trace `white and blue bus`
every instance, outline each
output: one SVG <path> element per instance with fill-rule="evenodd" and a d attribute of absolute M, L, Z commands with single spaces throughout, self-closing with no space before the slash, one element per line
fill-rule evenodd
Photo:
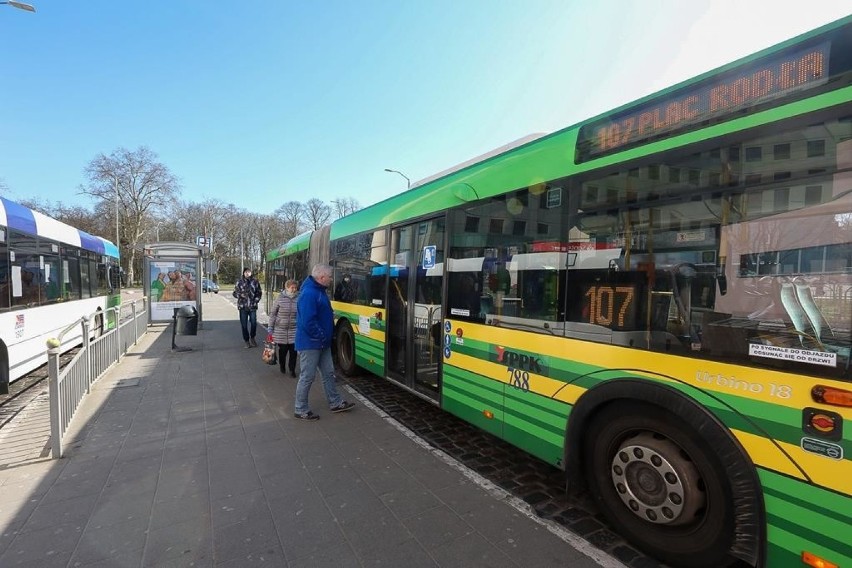
<path fill-rule="evenodd" d="M 120 304 L 120 276 L 119 253 L 116 245 L 100 237 L 94 236 L 0 196 L 0 393 L 7 395 L 10 383 L 46 363 L 46 340 L 81 318 Z M 99 333 L 115 325 L 113 318 L 101 315 L 95 318 L 93 333 Z M 68 349 L 81 342 L 82 328 L 66 334 L 62 347 Z"/>

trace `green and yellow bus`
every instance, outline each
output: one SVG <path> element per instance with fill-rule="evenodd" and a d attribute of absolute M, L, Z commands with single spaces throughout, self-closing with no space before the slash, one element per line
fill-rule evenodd
<path fill-rule="evenodd" d="M 638 547 L 672 566 L 715 567 L 737 560 L 756 567 L 852 566 L 852 407 L 850 336 L 852 329 L 852 16 L 581 123 L 507 148 L 421 182 L 406 192 L 339 219 L 321 231 L 301 235 L 269 254 L 272 290 L 287 277 L 305 278 L 312 263 L 328 261 L 335 269 L 336 356 L 344 374 L 362 369 L 394 383 L 565 471 L 568 483 L 584 483 L 616 530 Z"/>

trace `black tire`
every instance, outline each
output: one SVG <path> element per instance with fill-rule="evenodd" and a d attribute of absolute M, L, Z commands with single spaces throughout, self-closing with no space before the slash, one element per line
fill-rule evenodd
<path fill-rule="evenodd" d="M 670 565 L 694 568 L 716 568 L 727 563 L 735 535 L 733 493 L 724 469 L 710 446 L 696 428 L 661 407 L 638 401 L 610 404 L 598 411 L 585 431 L 584 452 L 585 475 L 589 488 L 601 511 L 619 533 L 644 551 Z"/>
<path fill-rule="evenodd" d="M 337 364 L 341 371 L 346 376 L 353 376 L 357 371 L 355 344 L 354 333 L 351 326 L 347 321 L 338 326 L 337 332 L 335 337 L 336 347 Z"/>
<path fill-rule="evenodd" d="M 9 394 L 9 380 L 10 374 L 8 352 L 4 343 L 0 340 L 0 395 L 4 395 Z"/>

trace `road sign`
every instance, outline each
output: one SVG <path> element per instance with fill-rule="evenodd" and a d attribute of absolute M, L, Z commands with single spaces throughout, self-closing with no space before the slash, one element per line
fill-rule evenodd
<path fill-rule="evenodd" d="M 197 236 L 196 238 L 196 242 L 197 246 L 204 248 L 209 248 L 210 246 L 210 240 L 208 237 L 204 236 Z"/>

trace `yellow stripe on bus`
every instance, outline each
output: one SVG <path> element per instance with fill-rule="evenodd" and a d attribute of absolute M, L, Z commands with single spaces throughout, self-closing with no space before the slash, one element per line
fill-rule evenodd
<path fill-rule="evenodd" d="M 383 321 L 385 320 L 385 310 L 371 306 L 364 306 L 340 302 L 336 301 L 332 301 L 332 307 L 338 314 L 342 312 L 355 315 L 359 317 L 369 317 L 371 322 L 374 322 L 378 313 Z M 357 323 L 352 325 L 353 333 L 384 343 L 386 339 L 385 331 L 381 331 L 371 327 L 368 333 L 362 333 L 361 327 Z"/>
<path fill-rule="evenodd" d="M 775 442 L 765 437 L 739 430 L 731 430 L 754 462 L 760 466 L 797 479 L 806 479 L 799 468 L 792 462 L 791 458 L 806 470 L 814 483 L 847 494 L 852 493 L 852 462 L 845 460 L 829 464 L 826 460 L 831 459 L 805 451 L 799 446 L 782 442 Z M 571 404 L 575 403 L 586 389 L 530 373 L 529 378 L 530 391 L 548 397 Z M 457 353 L 453 353 L 445 365 L 489 377 L 493 380 L 508 384 L 512 381 L 505 366 Z"/>
<path fill-rule="evenodd" d="M 730 430 L 743 446 L 747 453 L 755 464 L 798 479 L 805 479 L 800 470 L 791 462 L 789 458 L 782 453 L 773 441 L 765 437 L 739 430 Z M 789 446 L 786 444 L 779 444 L 782 446 Z"/>
<path fill-rule="evenodd" d="M 464 338 L 538 355 L 592 366 L 604 370 L 616 367 L 631 370 L 631 374 L 659 379 L 667 377 L 707 392 L 723 395 L 732 395 L 798 410 L 808 406 L 820 406 L 811 398 L 811 389 L 817 384 L 844 389 L 849 389 L 848 383 L 827 379 L 819 379 L 777 371 L 723 363 L 710 360 L 690 357 L 685 353 L 676 355 L 559 337 L 534 334 L 490 326 L 465 323 L 454 323 L 453 330 L 462 328 Z M 830 407 L 847 420 L 852 420 L 852 408 Z"/>
<path fill-rule="evenodd" d="M 737 430 L 732 430 L 735 435 L 755 463 L 761 466 L 798 479 L 805 479 L 800 470 L 794 467 L 790 460 L 792 459 L 804 469 L 814 484 L 845 494 L 852 494 L 852 461 L 845 459 L 836 460 L 814 453 L 806 451 L 799 446 L 785 442 L 778 441 L 774 443 L 765 437 Z"/>
<path fill-rule="evenodd" d="M 529 373 L 529 391 L 556 400 L 573 405 L 587 389 L 556 380 L 533 373 Z M 485 376 L 506 384 L 511 384 L 511 377 L 507 367 L 503 365 L 486 361 L 473 357 L 454 352 L 449 360 L 445 360 L 444 364 Z"/>

